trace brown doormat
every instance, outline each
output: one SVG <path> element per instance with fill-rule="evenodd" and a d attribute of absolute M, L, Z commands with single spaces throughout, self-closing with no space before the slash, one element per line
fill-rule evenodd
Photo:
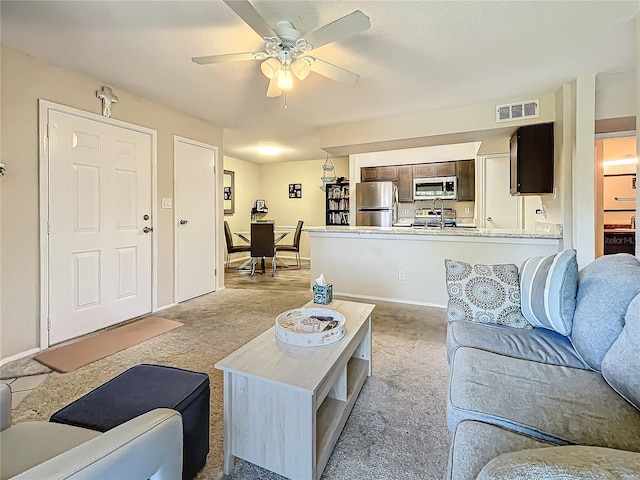
<path fill-rule="evenodd" d="M 155 316 L 151 316 L 128 324 L 98 333 L 64 346 L 48 349 L 35 356 L 34 359 L 56 371 L 63 373 L 70 372 L 91 363 L 183 325 L 182 323 Z"/>

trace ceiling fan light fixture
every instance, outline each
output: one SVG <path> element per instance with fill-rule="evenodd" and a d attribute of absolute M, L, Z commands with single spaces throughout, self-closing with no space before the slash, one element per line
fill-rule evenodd
<path fill-rule="evenodd" d="M 288 68 L 284 68 L 280 70 L 278 75 L 277 86 L 282 90 L 290 90 L 293 85 L 293 81 L 292 77 L 291 72 Z"/>
<path fill-rule="evenodd" d="M 303 80 L 307 78 L 310 74 L 311 70 L 309 62 L 305 61 L 304 59 L 296 58 L 291 64 L 291 71 L 295 74 L 298 79 Z"/>
<path fill-rule="evenodd" d="M 266 78 L 271 79 L 277 75 L 280 69 L 280 61 L 276 58 L 272 57 L 267 59 L 261 63 L 261 70 L 263 74 L 264 74 Z"/>

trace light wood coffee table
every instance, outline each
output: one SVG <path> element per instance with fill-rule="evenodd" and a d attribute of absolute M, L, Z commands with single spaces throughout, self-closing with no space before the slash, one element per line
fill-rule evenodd
<path fill-rule="evenodd" d="M 216 368 L 224 371 L 224 474 L 231 474 L 235 456 L 292 479 L 319 479 L 367 376 L 371 376 L 371 314 L 375 305 L 335 300 L 325 308 L 339 311 L 346 318 L 346 334 L 340 341 L 329 345 L 310 347 L 291 346 L 276 339 L 273 327 L 251 341 L 216 364 Z M 310 302 L 303 307 L 325 307 Z"/>

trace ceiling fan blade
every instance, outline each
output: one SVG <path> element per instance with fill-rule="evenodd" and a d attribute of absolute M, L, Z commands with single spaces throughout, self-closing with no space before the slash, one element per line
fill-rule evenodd
<path fill-rule="evenodd" d="M 207 64 L 220 63 L 225 63 L 243 61 L 253 60 L 257 59 L 256 55 L 252 52 L 246 52 L 244 53 L 220 54 L 216 55 L 212 55 L 197 57 L 192 57 L 192 61 L 197 64 L 203 65 Z"/>
<path fill-rule="evenodd" d="M 346 84 L 355 84 L 360 77 L 359 75 L 347 70 L 317 58 L 307 56 L 306 58 L 312 58 L 311 69 L 314 72 L 341 83 Z"/>
<path fill-rule="evenodd" d="M 369 29 L 371 25 L 369 17 L 359 10 L 353 12 L 306 34 L 304 38 L 314 49 L 324 45 L 347 37 L 365 30 Z"/>
<path fill-rule="evenodd" d="M 267 92 L 267 97 L 276 97 L 281 96 L 283 92 L 284 91 L 277 87 L 277 79 L 278 75 L 277 75 L 270 79 L 270 80 Z"/>
<path fill-rule="evenodd" d="M 246 23 L 261 37 L 277 37 L 277 35 L 266 21 L 247 0 L 222 0 Z"/>

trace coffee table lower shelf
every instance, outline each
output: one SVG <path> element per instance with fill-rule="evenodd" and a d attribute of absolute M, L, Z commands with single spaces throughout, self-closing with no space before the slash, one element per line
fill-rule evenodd
<path fill-rule="evenodd" d="M 349 361 L 347 367 L 347 391 L 346 400 L 341 400 L 327 396 L 316 411 L 316 447 L 317 471 L 322 473 L 344 426 L 362 387 L 369 373 L 369 362 L 352 357 Z"/>
<path fill-rule="evenodd" d="M 293 347 L 275 343 L 273 327 L 218 363 L 215 367 L 224 371 L 224 472 L 227 476 L 233 469 L 235 457 L 240 458 L 291 479 L 318 480 L 321 475 L 367 377 L 371 375 L 371 312 L 375 306 L 350 302 L 335 301 L 331 307 L 341 312 L 347 320 L 347 335 L 335 344 L 318 347 Z"/>

